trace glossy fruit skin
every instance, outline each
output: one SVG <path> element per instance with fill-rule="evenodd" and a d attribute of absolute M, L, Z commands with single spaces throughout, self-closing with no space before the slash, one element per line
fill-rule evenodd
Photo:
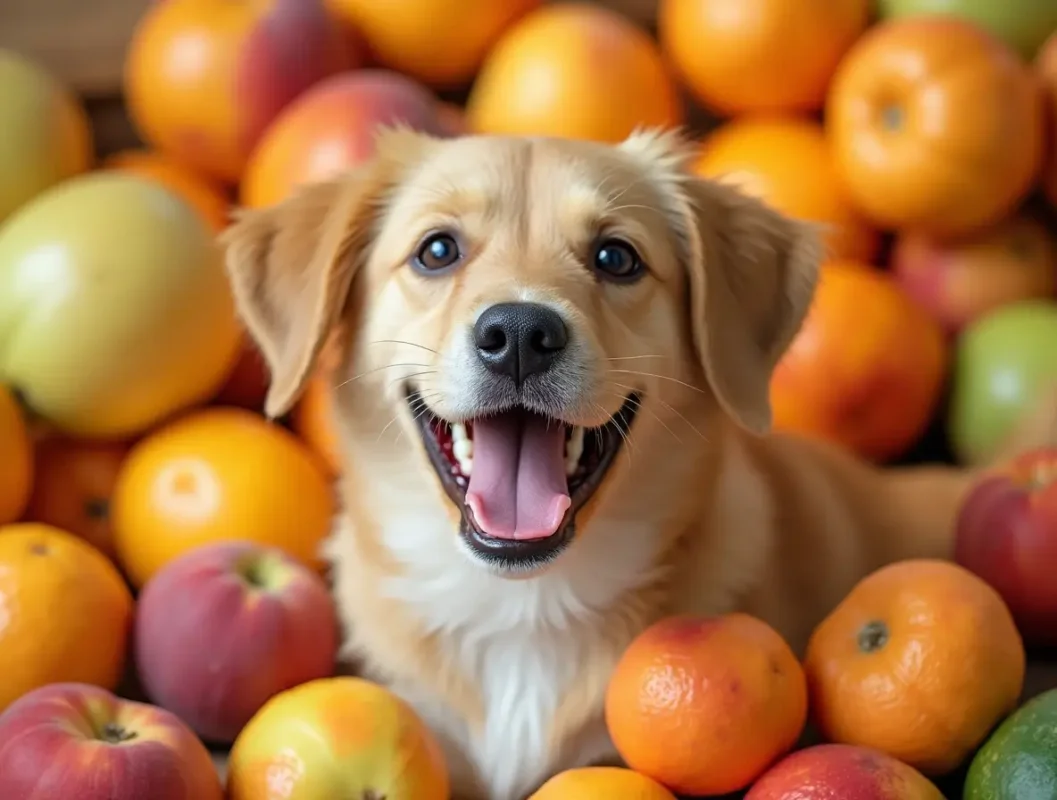
<path fill-rule="evenodd" d="M 833 261 L 822 266 L 818 288 L 805 322 L 776 367 L 770 389 L 775 429 L 833 441 L 873 461 L 887 461 L 904 453 L 925 431 L 941 396 L 949 356 L 941 327 L 903 293 L 888 274 L 868 265 L 849 261 Z"/>
<path fill-rule="evenodd" d="M 470 83 L 493 45 L 512 24 L 539 5 L 541 0 L 392 0 L 383 4 L 372 0 L 328 0 L 327 5 L 334 15 L 351 26 L 363 36 L 375 63 L 415 78 L 435 88 L 457 88 Z M 438 47 L 438 23 L 457 19 L 459 23 L 444 25 L 443 44 Z"/>
<path fill-rule="evenodd" d="M 1040 173 L 1045 145 L 1044 104 L 1039 81 L 1013 51 L 981 29 L 956 19 L 924 17 L 893 21 L 874 26 L 852 47 L 836 72 L 826 102 L 826 124 L 838 172 L 857 206 L 880 228 L 951 237 L 974 233 L 1008 216 L 1028 193 Z"/>
<path fill-rule="evenodd" d="M 113 154 L 102 163 L 103 168 L 122 171 L 138 175 L 154 181 L 178 195 L 193 207 L 213 231 L 220 232 L 229 224 L 229 200 L 223 188 L 172 158 L 156 151 L 130 149 Z"/>
<path fill-rule="evenodd" d="M 915 769 L 877 750 L 840 744 L 822 744 L 794 752 L 776 764 L 753 785 L 743 800 L 944 800 L 936 786 Z"/>
<path fill-rule="evenodd" d="M 332 800 L 336 797 L 382 796 L 387 800 L 450 800 L 450 778 L 441 749 L 433 734 L 406 703 L 381 686 L 359 678 L 339 677 L 310 682 L 272 697 L 243 730 L 231 750 L 226 800 L 257 800 L 268 795 L 277 774 L 283 777 L 284 800 Z"/>
<path fill-rule="evenodd" d="M 554 776 L 530 796 L 527 800 L 597 800 L 602 797 L 608 800 L 676 800 L 675 796 L 661 784 L 641 774 L 625 768 L 609 767 L 585 767 L 564 771 Z"/>
<path fill-rule="evenodd" d="M 0 49 L 0 117 L 4 122 L 4 133 L 0 140 L 0 223 L 42 191 L 89 169 L 93 158 L 93 137 L 88 117 L 82 105 L 67 88 L 59 84 L 41 65 L 10 50 Z"/>
<path fill-rule="evenodd" d="M 39 441 L 35 450 L 36 474 L 25 517 L 29 521 L 41 522 L 71 533 L 83 539 L 109 558 L 115 557 L 110 510 L 111 498 L 118 475 L 129 448 L 125 442 L 97 442 L 55 438 Z"/>
<path fill-rule="evenodd" d="M 754 115 L 735 119 L 722 125 L 705 139 L 692 169 L 699 176 L 735 183 L 747 193 L 759 197 L 778 210 L 791 216 L 824 225 L 831 229 L 824 234 L 828 259 L 848 259 L 870 262 L 877 256 L 880 245 L 880 234 L 859 213 L 836 175 L 829 147 L 821 124 L 809 119 L 794 116 Z"/>
<path fill-rule="evenodd" d="M 1036 0 L 878 0 L 877 9 L 880 19 L 893 19 L 917 15 L 934 14 L 951 15 L 979 25 L 1002 40 L 1027 61 L 1032 59 L 1049 33 L 1057 29 L 1057 5 Z"/>
<path fill-rule="evenodd" d="M 278 693 L 311 680 L 328 677 L 334 674 L 338 644 L 338 624 L 333 603 L 322 577 L 277 548 L 265 548 L 250 542 L 220 542 L 199 547 L 170 562 L 149 580 L 138 597 L 135 636 L 136 662 L 142 685 L 153 702 L 174 712 L 207 741 L 229 743 L 268 699 Z"/>
<path fill-rule="evenodd" d="M 658 27 L 661 44 L 683 81 L 702 104 L 723 116 L 778 112 L 809 112 L 822 108 L 828 85 L 843 55 L 868 26 L 870 7 L 868 0 L 738 0 L 661 0 L 658 9 Z"/>
<path fill-rule="evenodd" d="M 890 267 L 903 289 L 941 323 L 948 334 L 957 334 L 966 326 L 993 310 L 1023 300 L 1057 297 L 1057 238 L 1041 220 L 1022 213 L 976 235 L 954 241 L 946 241 L 910 234 L 899 237 L 892 252 Z"/>
<path fill-rule="evenodd" d="M 172 559 L 203 544 L 224 540 L 245 540 L 278 547 L 310 566 L 323 568 L 319 545 L 330 531 L 336 503 L 329 481 L 317 460 L 289 431 L 253 413 L 237 408 L 213 407 L 184 416 L 138 442 L 128 456 L 113 495 L 113 520 L 118 558 L 134 586 L 140 587 Z"/>
<path fill-rule="evenodd" d="M 125 64 L 124 91 L 130 115 L 142 139 L 210 177 L 231 184 L 238 182 L 250 153 L 266 128 L 286 105 L 323 78 L 359 64 L 360 55 L 349 50 L 350 40 L 324 9 L 322 0 L 168 0 L 150 5 L 132 33 Z"/>
<path fill-rule="evenodd" d="M 27 694 L 0 715 L 0 797 L 67 800 L 223 800 L 222 788 L 209 752 L 181 720 L 163 709 L 119 698 L 110 692 L 85 683 L 54 683 Z"/>
<path fill-rule="evenodd" d="M 929 775 L 945 775 L 962 763 L 985 738 L 994 725 L 1015 707 L 1024 683 L 1026 657 L 1023 644 L 1008 608 L 994 589 L 970 571 L 951 562 L 923 559 L 900 562 L 883 567 L 860 581 L 834 611 L 817 627 L 808 644 L 804 665 L 810 688 L 813 720 L 825 741 L 875 748 Z"/>
<path fill-rule="evenodd" d="M 1044 167 L 1042 178 L 1042 191 L 1052 208 L 1057 209 L 1057 147 L 1055 143 L 1057 139 L 1057 30 L 1046 41 L 1040 49 L 1034 63 L 1035 71 L 1041 80 L 1043 87 L 1050 142 L 1049 154 Z"/>
<path fill-rule="evenodd" d="M 0 383 L 0 525 L 10 523 L 20 518 L 27 504 L 33 484 L 34 468 L 33 446 L 23 413 L 14 395 Z"/>
<path fill-rule="evenodd" d="M 1031 699 L 1004 720 L 973 758 L 966 779 L 963 800 L 1020 800 L 1024 798 L 1057 798 L 1057 689 L 1052 689 Z"/>
<path fill-rule="evenodd" d="M 191 207 L 170 192 L 141 177 L 109 171 L 99 171 L 68 180 L 32 200 L 0 228 L 0 380 L 19 390 L 32 411 L 68 435 L 85 438 L 120 439 L 134 436 L 180 410 L 209 399 L 217 391 L 236 355 L 239 333 L 232 296 L 213 234 Z"/>
<path fill-rule="evenodd" d="M 90 683 L 112 691 L 122 677 L 133 611 L 131 594 L 117 570 L 104 556 L 79 538 L 44 524 L 22 523 L 0 527 L 0 600 L 8 613 L 0 626 L 0 651 L 6 655 L 0 666 L 0 712 L 29 691 L 48 684 L 68 681 Z"/>
<path fill-rule="evenodd" d="M 613 741 L 625 764 L 678 793 L 696 795 L 723 794 L 744 789 L 776 759 L 791 749 L 803 730 L 807 713 L 806 681 L 798 660 L 782 637 L 763 622 L 746 614 L 736 613 L 714 618 L 672 617 L 653 624 L 631 643 L 613 671 L 605 698 L 605 719 Z"/>
<path fill-rule="evenodd" d="M 255 208 L 274 204 L 284 199 L 299 185 L 323 180 L 366 161 L 375 151 L 376 134 L 379 128 L 402 125 L 439 136 L 446 134 L 436 97 L 420 83 L 392 71 L 371 69 L 338 74 L 313 86 L 283 111 L 264 134 L 250 157 L 240 188 L 240 200 L 244 206 Z"/>
<path fill-rule="evenodd" d="M 977 465 L 988 463 L 994 459 L 1019 420 L 1057 379 L 1057 303 L 1035 300 L 1015 303 L 996 310 L 978 320 L 963 332 L 956 346 L 947 419 L 949 440 L 958 460 L 963 463 Z"/>
<path fill-rule="evenodd" d="M 506 32 L 489 54 L 476 79 L 467 104 L 467 120 L 472 131 L 485 134 L 540 135 L 617 143 L 640 127 L 670 127 L 682 124 L 684 113 L 675 83 L 668 73 L 658 47 L 649 35 L 617 12 L 583 1 L 546 5 L 526 16 Z"/>
<path fill-rule="evenodd" d="M 1057 562 L 1057 449 L 1045 448 L 1024 452 L 994 467 L 981 477 L 966 496 L 956 523 L 955 560 L 981 577 L 997 590 L 1009 607 L 1026 642 L 1030 645 L 1057 646 L 1057 581 L 1052 580 L 1052 565 Z"/>

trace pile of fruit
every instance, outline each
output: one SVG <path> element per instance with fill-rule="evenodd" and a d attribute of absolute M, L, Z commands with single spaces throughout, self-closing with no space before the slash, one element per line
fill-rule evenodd
<path fill-rule="evenodd" d="M 261 207 L 370 158 L 378 126 L 399 123 L 434 134 L 538 134 L 617 142 L 638 127 L 688 125 L 701 136 L 694 172 L 736 184 L 793 216 L 818 223 L 828 249 L 816 301 L 771 384 L 776 427 L 832 440 L 878 462 L 905 457 L 938 420 L 961 463 L 990 462 L 1024 410 L 1057 380 L 1057 7 L 1041 0 L 756 0 L 659 0 L 656 35 L 601 5 L 514 0 L 278 0 L 268 3 L 168 0 L 147 5 L 128 47 L 123 94 L 145 147 L 97 160 L 83 104 L 30 57 L 0 50 L 0 716 L 0 798 L 87 796 L 108 779 L 107 797 L 212 800 L 224 793 L 203 742 L 232 749 L 226 795 L 243 800 L 352 796 L 441 800 L 449 795 L 446 768 L 431 734 L 408 707 L 377 685 L 333 674 L 340 636 L 319 550 L 335 509 L 333 482 L 339 473 L 323 365 L 289 419 L 270 421 L 261 414 L 267 379 L 261 358 L 238 325 L 215 239 L 234 206 Z M 629 769 L 576 770 L 555 777 L 536 798 L 664 798 L 748 790 L 751 800 L 820 797 L 938 798 L 930 778 L 968 767 L 966 798 L 996 798 L 1022 771 L 1056 780 L 1052 743 L 1039 736 L 1057 725 L 1057 695 L 1044 695 L 1019 711 L 1026 642 L 1052 645 L 1057 634 L 1057 529 L 1047 453 L 1032 453 L 980 483 L 960 521 L 958 565 L 902 564 L 869 577 L 817 631 L 803 665 L 771 629 L 747 617 L 663 621 L 633 644 L 610 685 L 606 722 Z"/>

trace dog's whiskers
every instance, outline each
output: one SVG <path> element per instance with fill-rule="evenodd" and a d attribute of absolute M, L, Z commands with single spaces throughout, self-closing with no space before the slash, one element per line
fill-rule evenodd
<path fill-rule="evenodd" d="M 614 373 L 620 373 L 669 381 L 702 394 L 706 394 L 706 392 L 698 387 L 673 377 L 659 374 L 633 370 L 609 368 L 609 372 Z"/>
<path fill-rule="evenodd" d="M 365 377 L 383 370 L 398 367 L 407 367 L 432 368 L 432 365 L 418 363 L 407 362 L 403 363 L 397 363 L 384 365 L 379 367 L 373 368 L 350 378 L 336 385 L 336 388 L 341 388 Z"/>
<path fill-rule="evenodd" d="M 388 339 L 382 339 L 380 340 L 374 340 L 368 343 L 372 345 L 385 343 L 394 344 L 401 344 L 422 349 L 434 354 L 439 355 L 438 351 L 435 350 L 424 345 L 404 340 Z"/>
<path fill-rule="evenodd" d="M 651 409 L 643 406 L 641 397 L 631 398 L 636 412 L 645 411 L 651 415 L 679 444 L 683 444 L 682 440 L 664 421 L 664 420 Z M 612 391 L 613 395 L 618 398 L 622 398 L 626 396 L 620 392 Z M 631 387 L 627 387 L 620 384 L 613 385 L 631 392 Z"/>
<path fill-rule="evenodd" d="M 708 443 L 708 438 L 690 422 L 688 418 L 664 400 L 658 397 L 653 398 L 673 414 L 677 416 L 696 434 L 700 437 L 703 442 Z M 650 409 L 645 409 L 651 412 L 652 416 L 670 432 L 672 431 L 657 414 Z M 628 392 L 633 392 L 634 388 L 612 381 L 613 385 Z M 639 408 L 643 408 L 641 398 L 637 402 Z M 621 396 L 618 391 L 613 393 Z M 675 437 L 677 440 L 682 441 Z"/>

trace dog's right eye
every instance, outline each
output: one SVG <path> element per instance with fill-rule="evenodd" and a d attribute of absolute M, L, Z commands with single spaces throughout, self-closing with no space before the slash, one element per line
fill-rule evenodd
<path fill-rule="evenodd" d="M 415 266 L 421 270 L 429 272 L 441 270 L 450 267 L 459 261 L 462 256 L 458 243 L 452 235 L 445 233 L 436 233 L 427 237 L 422 243 L 416 252 L 414 259 Z"/>

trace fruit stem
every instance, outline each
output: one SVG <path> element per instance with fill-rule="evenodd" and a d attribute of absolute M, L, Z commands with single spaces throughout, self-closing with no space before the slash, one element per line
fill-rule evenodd
<path fill-rule="evenodd" d="M 893 104 L 884 106 L 881 111 L 881 121 L 882 125 L 887 131 L 892 132 L 898 131 L 903 127 L 904 115 L 903 109 L 899 106 Z"/>
<path fill-rule="evenodd" d="M 104 741 L 111 744 L 119 744 L 130 741 L 136 738 L 137 734 L 128 730 L 118 724 L 110 722 L 104 725 L 100 733 L 100 738 Z"/>
<path fill-rule="evenodd" d="M 861 629 L 858 638 L 858 645 L 860 650 L 865 653 L 873 653 L 883 648 L 887 643 L 889 636 L 889 631 L 886 624 L 880 620 L 875 620 L 868 623 Z"/>
<path fill-rule="evenodd" d="M 384 794 L 379 793 L 372 789 L 366 789 L 362 796 L 362 800 L 387 800 Z"/>
<path fill-rule="evenodd" d="M 237 572 L 252 588 L 262 590 L 275 589 L 283 583 L 280 573 L 276 571 L 282 567 L 282 562 L 275 556 L 269 553 L 265 554 L 253 553 L 244 558 L 237 567 Z"/>

